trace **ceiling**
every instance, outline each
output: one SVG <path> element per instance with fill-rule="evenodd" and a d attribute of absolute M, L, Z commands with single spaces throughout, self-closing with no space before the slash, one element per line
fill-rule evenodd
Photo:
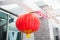
<path fill-rule="evenodd" d="M 22 0 L 25 2 L 35 2 L 40 4 L 38 5 L 42 5 L 46 4 L 50 6 L 52 6 L 53 9 L 60 9 L 60 0 Z"/>
<path fill-rule="evenodd" d="M 44 2 L 50 6 L 52 6 L 53 9 L 60 9 L 60 0 L 43 0 Z"/>

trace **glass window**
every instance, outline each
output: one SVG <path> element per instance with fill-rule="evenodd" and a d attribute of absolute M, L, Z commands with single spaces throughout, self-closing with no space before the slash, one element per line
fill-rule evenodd
<path fill-rule="evenodd" d="M 15 24 L 16 20 L 17 17 L 13 14 L 10 14 L 10 12 L 8 13 L 6 9 L 6 11 L 2 10 L 0 10 L 0 40 L 21 40 L 21 32 L 18 31 Z"/>

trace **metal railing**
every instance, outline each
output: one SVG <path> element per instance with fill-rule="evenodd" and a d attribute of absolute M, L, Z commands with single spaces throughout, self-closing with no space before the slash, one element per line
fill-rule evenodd
<path fill-rule="evenodd" d="M 11 12 L 5 9 L 1 8 L 0 9 L 1 10 L 8 13 L 17 17 L 18 17 L 18 15 Z"/>

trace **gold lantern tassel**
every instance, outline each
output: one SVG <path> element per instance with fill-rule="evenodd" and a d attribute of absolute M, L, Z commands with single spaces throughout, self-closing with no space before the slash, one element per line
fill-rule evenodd
<path fill-rule="evenodd" d="M 29 38 L 30 38 L 30 34 L 26 34 L 26 37 Z"/>

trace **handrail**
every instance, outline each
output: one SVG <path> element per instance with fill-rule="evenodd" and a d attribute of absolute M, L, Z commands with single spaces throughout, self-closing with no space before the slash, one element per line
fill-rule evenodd
<path fill-rule="evenodd" d="M 7 10 L 0 7 L 0 10 L 4 11 L 8 13 L 17 17 L 19 16 Z"/>

